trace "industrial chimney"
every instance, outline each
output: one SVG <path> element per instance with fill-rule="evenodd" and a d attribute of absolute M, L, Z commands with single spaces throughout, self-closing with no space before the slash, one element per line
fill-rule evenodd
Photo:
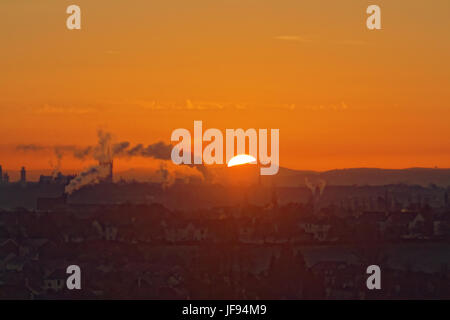
<path fill-rule="evenodd" d="M 106 171 L 107 169 L 108 174 L 107 175 L 103 180 L 105 182 L 112 183 L 113 181 L 113 160 L 110 160 L 106 161 L 100 161 L 99 164 L 103 169 L 104 167 Z"/>
<path fill-rule="evenodd" d="M 25 167 L 23 167 L 21 168 L 20 177 L 20 183 L 24 185 L 26 184 L 26 171 Z"/>

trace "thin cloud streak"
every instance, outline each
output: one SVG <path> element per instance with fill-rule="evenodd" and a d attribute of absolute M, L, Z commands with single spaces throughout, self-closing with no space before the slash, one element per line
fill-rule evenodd
<path fill-rule="evenodd" d="M 282 35 L 274 37 L 277 40 L 287 41 L 296 42 L 304 42 L 302 43 L 312 42 L 313 40 L 304 36 L 294 35 Z"/>

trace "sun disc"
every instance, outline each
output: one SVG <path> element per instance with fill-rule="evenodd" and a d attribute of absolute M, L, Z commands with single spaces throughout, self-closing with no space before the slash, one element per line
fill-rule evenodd
<path fill-rule="evenodd" d="M 239 154 L 241 155 L 237 155 L 230 159 L 228 163 L 228 167 L 232 167 L 237 165 L 250 164 L 256 164 L 256 159 L 252 156 L 244 154 Z"/>

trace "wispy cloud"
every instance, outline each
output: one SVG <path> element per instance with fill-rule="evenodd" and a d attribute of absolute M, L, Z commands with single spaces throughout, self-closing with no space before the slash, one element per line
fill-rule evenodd
<path fill-rule="evenodd" d="M 305 43 L 314 41 L 310 38 L 305 36 L 295 35 L 282 35 L 274 37 L 277 40 L 287 41 L 296 42 L 301 42 Z"/>
<path fill-rule="evenodd" d="M 304 105 L 292 102 L 278 103 L 244 102 L 230 102 L 207 100 L 196 100 L 186 99 L 185 101 L 171 102 L 159 102 L 155 100 L 134 100 L 118 102 L 107 102 L 110 104 L 121 105 L 131 107 L 139 108 L 150 111 L 168 111 L 172 110 L 177 111 L 202 111 L 211 110 L 224 111 L 257 110 L 269 110 L 292 111 L 310 110 L 317 111 L 324 110 L 337 111 L 341 111 L 349 109 L 349 107 L 344 101 L 331 104 L 324 104 Z"/>
<path fill-rule="evenodd" d="M 225 105 L 221 103 L 210 101 L 198 101 L 194 102 L 187 98 L 186 103 L 186 109 L 191 110 L 199 110 L 224 109 Z"/>
<path fill-rule="evenodd" d="M 123 103 L 126 104 L 137 106 L 147 110 L 209 110 L 221 110 L 227 108 L 239 108 L 239 106 L 231 103 L 227 103 L 214 101 L 200 101 L 187 99 L 183 102 L 161 102 L 153 100 L 134 100 Z"/>
<path fill-rule="evenodd" d="M 37 152 L 50 149 L 49 148 L 49 147 L 41 145 L 33 144 L 21 144 L 16 147 L 17 150 L 27 152 Z"/>
<path fill-rule="evenodd" d="M 206 100 L 195 100 L 187 99 L 183 102 L 163 102 L 139 100 L 130 101 L 126 104 L 137 106 L 149 110 L 190 110 L 194 111 L 199 110 L 235 110 L 264 109 L 278 109 L 293 110 L 296 108 L 295 104 L 265 104 L 257 103 L 235 102 L 230 102 Z"/>
<path fill-rule="evenodd" d="M 58 107 L 47 104 L 45 104 L 42 106 L 34 109 L 35 114 L 86 114 L 95 112 L 95 109 L 90 108 L 72 107 Z"/>
<path fill-rule="evenodd" d="M 318 105 L 307 105 L 303 107 L 304 109 L 316 111 L 344 111 L 349 109 L 349 107 L 346 103 L 342 101 L 342 102 L 334 104 Z"/>
<path fill-rule="evenodd" d="M 340 40 L 336 41 L 333 41 L 334 44 L 343 45 L 352 45 L 356 46 L 367 45 L 370 43 L 364 41 L 356 40 Z"/>
<path fill-rule="evenodd" d="M 105 54 L 110 55 L 116 55 L 120 54 L 120 52 L 115 50 L 107 50 L 106 49 Z"/>
<path fill-rule="evenodd" d="M 281 35 L 274 38 L 277 40 L 288 41 L 292 42 L 307 43 L 313 42 L 318 43 L 326 43 L 338 45 L 345 45 L 356 46 L 367 45 L 370 43 L 360 40 L 354 40 L 350 39 L 346 40 L 333 40 L 329 41 L 325 39 L 319 39 L 316 37 L 297 35 Z"/>

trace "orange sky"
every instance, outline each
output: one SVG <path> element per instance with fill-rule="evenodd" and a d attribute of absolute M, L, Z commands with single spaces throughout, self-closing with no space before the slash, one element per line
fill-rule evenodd
<path fill-rule="evenodd" d="M 403 168 L 415 166 L 432 167 L 450 167 L 450 61 L 450 2 L 446 0 L 347 1 L 249 0 L 210 1 L 206 0 L 55 1 L 2 0 L 0 6 L 0 81 L 0 165 L 15 171 L 23 165 L 30 169 L 45 169 L 54 157 L 51 153 L 36 155 L 15 151 L 17 144 L 64 145 L 88 145 L 96 143 L 96 131 L 100 128 L 110 131 L 119 140 L 148 144 L 161 140 L 169 142 L 172 130 L 182 127 L 192 129 L 194 120 L 202 120 L 205 128 L 280 128 L 280 166 L 301 169 L 325 170 L 334 168 L 365 167 Z M 374 3 L 382 7 L 382 31 L 368 31 L 365 26 L 365 7 Z M 74 2 L 82 8 L 82 31 L 66 30 L 66 7 Z M 78 170 L 87 164 L 68 158 L 63 160 L 63 169 Z M 148 159 L 118 162 L 119 168 L 150 165 Z"/>

